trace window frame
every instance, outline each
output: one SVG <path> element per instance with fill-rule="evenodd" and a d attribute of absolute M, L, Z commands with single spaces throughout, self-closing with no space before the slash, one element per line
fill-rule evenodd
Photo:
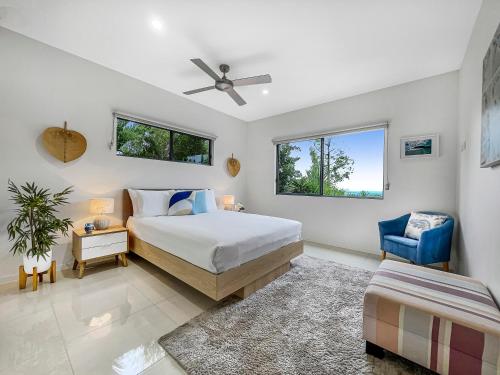
<path fill-rule="evenodd" d="M 345 198 L 369 200 L 383 200 L 385 197 L 385 191 L 389 189 L 390 185 L 388 177 L 388 167 L 387 163 L 388 151 L 388 135 L 389 121 L 370 125 L 365 125 L 353 128 L 330 131 L 307 135 L 302 135 L 294 137 L 284 138 L 276 138 L 272 140 L 274 146 L 275 158 L 275 195 L 313 197 L 338 198 Z M 332 136 L 337 136 L 342 134 L 359 133 L 379 129 L 384 129 L 383 178 L 383 183 L 382 194 L 380 197 L 372 196 L 363 197 L 359 196 L 324 195 L 324 138 Z M 291 193 L 279 191 L 279 172 L 280 168 L 279 151 L 280 145 L 296 142 L 317 139 L 321 139 L 320 168 L 320 190 L 319 194 L 303 193 Z"/>
<path fill-rule="evenodd" d="M 115 156 L 122 157 L 126 157 L 149 160 L 180 163 L 204 166 L 214 166 L 214 144 L 217 136 L 183 128 L 177 127 L 176 125 L 142 118 L 117 112 L 113 112 L 113 132 L 112 139 L 109 145 L 111 151 L 115 145 L 114 150 Z M 169 134 L 169 146 L 168 159 L 160 159 L 129 155 L 119 155 L 118 152 L 118 125 L 117 127 L 118 120 L 128 121 L 136 123 L 140 125 L 158 128 L 167 131 Z M 200 163 L 178 160 L 173 159 L 173 153 L 174 133 L 200 138 L 205 141 L 208 141 L 208 163 Z"/>

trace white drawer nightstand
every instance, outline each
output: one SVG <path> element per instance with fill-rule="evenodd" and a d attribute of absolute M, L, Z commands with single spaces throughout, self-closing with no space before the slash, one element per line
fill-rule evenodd
<path fill-rule="evenodd" d="M 79 278 L 83 277 L 85 266 L 87 261 L 110 256 L 115 255 L 115 260 L 117 263 L 119 254 L 123 266 L 126 267 L 127 263 L 126 253 L 128 252 L 128 232 L 127 228 L 120 226 L 114 226 L 104 230 L 95 230 L 88 235 L 83 229 L 77 229 L 73 231 L 73 254 L 75 258 L 73 269 L 74 271 L 79 265 Z"/>

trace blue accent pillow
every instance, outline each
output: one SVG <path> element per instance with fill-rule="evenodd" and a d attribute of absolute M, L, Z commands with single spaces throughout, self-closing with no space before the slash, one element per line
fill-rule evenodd
<path fill-rule="evenodd" d="M 195 192 L 195 195 L 193 209 L 193 214 L 207 213 L 217 211 L 217 205 L 215 199 L 215 195 L 213 190 L 208 189 L 206 190 L 200 190 Z"/>
<path fill-rule="evenodd" d="M 204 189 L 203 191 L 198 191 L 195 193 L 195 197 L 193 207 L 193 214 L 207 213 L 208 212 L 207 201 L 207 193 Z"/>
<path fill-rule="evenodd" d="M 193 200 L 192 202 L 193 191 L 182 191 L 174 193 L 170 199 L 168 213 L 169 216 L 173 216 L 188 215 L 192 214 L 193 210 Z"/>

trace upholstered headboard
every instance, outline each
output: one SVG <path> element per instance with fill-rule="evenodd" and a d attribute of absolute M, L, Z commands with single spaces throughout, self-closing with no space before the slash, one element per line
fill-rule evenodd
<path fill-rule="evenodd" d="M 125 226 L 129 217 L 133 215 L 133 208 L 131 199 L 127 189 L 123 190 L 122 204 L 123 210 L 122 209 L 123 215 L 123 222 Z M 143 190 L 155 191 L 168 190 L 190 190 L 194 191 L 203 190 L 202 188 L 166 188 L 152 189 L 136 188 L 132 188 L 130 189 Z"/>

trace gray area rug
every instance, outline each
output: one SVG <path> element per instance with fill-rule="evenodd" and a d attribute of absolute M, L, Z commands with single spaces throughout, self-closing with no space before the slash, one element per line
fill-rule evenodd
<path fill-rule="evenodd" d="M 383 361 L 365 354 L 365 343 L 362 338 L 362 323 L 363 295 L 371 276 L 371 272 L 308 256 L 301 256 L 292 262 L 292 267 L 290 271 L 243 301 L 233 298 L 227 300 L 159 339 L 159 344 L 190 374 L 431 374 L 428 371 L 410 362 L 389 353 Z"/>

